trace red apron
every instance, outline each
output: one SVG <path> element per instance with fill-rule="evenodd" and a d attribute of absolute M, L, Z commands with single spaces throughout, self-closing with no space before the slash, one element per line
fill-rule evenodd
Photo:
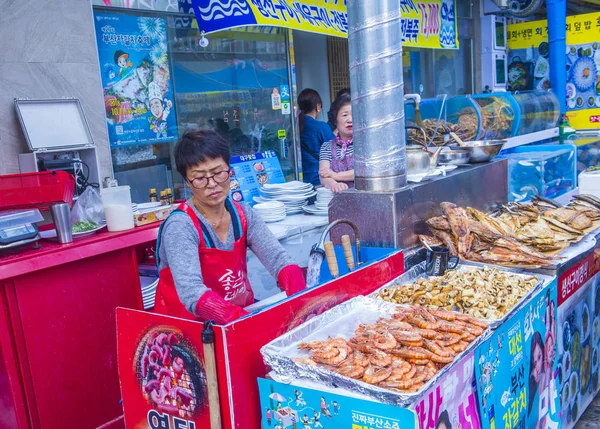
<path fill-rule="evenodd" d="M 185 202 L 179 206 L 178 210 L 188 215 L 192 220 L 198 232 L 200 239 L 198 250 L 203 281 L 206 286 L 232 304 L 242 307 L 248 306 L 254 302 L 254 295 L 247 276 L 247 262 L 246 258 L 247 240 L 247 220 L 241 207 L 238 203 L 227 200 L 226 205 L 230 213 L 234 229 L 238 228 L 240 237 L 235 240 L 233 251 L 222 250 L 210 246 L 210 236 L 203 229 L 199 219 L 193 209 Z M 155 312 L 186 319 L 199 319 L 188 310 L 179 299 L 170 268 L 168 266 L 160 271 L 160 277 L 156 293 Z M 156 247 L 160 249 L 160 230 Z M 174 213 L 170 215 L 182 215 Z"/>

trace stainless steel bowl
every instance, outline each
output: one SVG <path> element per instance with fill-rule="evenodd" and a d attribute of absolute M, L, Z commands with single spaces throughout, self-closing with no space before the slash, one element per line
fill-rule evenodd
<path fill-rule="evenodd" d="M 446 148 L 441 152 L 438 163 L 443 164 L 448 164 L 453 165 L 468 164 L 470 159 L 470 151 L 461 149 L 450 149 Z"/>
<path fill-rule="evenodd" d="M 503 140 L 488 140 L 486 141 L 475 141 L 465 142 L 465 146 L 453 146 L 454 149 L 467 150 L 470 154 L 470 163 L 477 163 L 486 162 L 498 155 L 504 145 L 505 141 Z"/>

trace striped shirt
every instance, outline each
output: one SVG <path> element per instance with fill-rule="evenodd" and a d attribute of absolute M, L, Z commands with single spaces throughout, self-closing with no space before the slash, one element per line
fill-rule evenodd
<path fill-rule="evenodd" d="M 334 142 L 333 140 L 324 143 L 321 147 L 320 151 L 319 162 L 327 162 L 332 163 L 332 145 Z M 346 153 L 346 157 L 354 154 L 353 144 L 350 144 L 347 149 Z M 342 145 L 336 145 L 336 154 L 339 160 L 341 157 Z"/>

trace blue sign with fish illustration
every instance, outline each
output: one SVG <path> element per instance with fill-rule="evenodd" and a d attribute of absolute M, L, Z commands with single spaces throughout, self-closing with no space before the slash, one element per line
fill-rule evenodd
<path fill-rule="evenodd" d="M 517 312 L 500 326 L 489 339 L 475 350 L 475 368 L 482 427 L 484 429 L 504 428 L 508 429 L 519 428 L 525 429 L 538 427 L 550 429 L 559 427 L 559 398 L 557 389 L 556 370 L 557 366 L 556 351 L 557 283 L 555 279 L 539 291 Z"/>
<path fill-rule="evenodd" d="M 259 378 L 258 382 L 262 414 L 261 421 L 263 428 L 284 429 L 317 429 L 321 428 L 354 429 L 416 429 L 416 416 L 413 411 L 399 407 L 341 395 L 280 383 L 270 380 Z"/>
<path fill-rule="evenodd" d="M 178 138 L 175 109 L 173 101 L 173 87 L 170 76 L 169 58 L 167 48 L 166 23 L 164 19 L 155 17 L 141 17 L 119 14 L 97 12 L 94 16 L 96 23 L 96 34 L 100 64 L 102 68 L 102 79 L 107 127 L 111 146 L 115 147 L 150 144 L 174 141 Z"/>

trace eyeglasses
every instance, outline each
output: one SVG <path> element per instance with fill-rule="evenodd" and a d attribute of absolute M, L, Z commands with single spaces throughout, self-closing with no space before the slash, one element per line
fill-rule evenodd
<path fill-rule="evenodd" d="M 214 174 L 210 176 L 207 176 L 190 180 L 188 179 L 189 184 L 196 189 L 202 189 L 208 186 L 209 182 L 211 178 L 218 184 L 226 182 L 229 178 L 229 171 L 225 170 Z"/>

